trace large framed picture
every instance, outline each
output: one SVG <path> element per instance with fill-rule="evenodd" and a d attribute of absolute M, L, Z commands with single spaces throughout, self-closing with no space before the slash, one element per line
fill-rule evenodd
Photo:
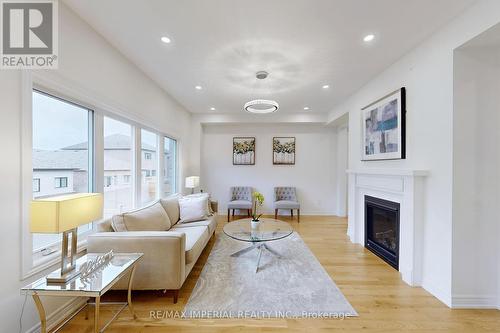
<path fill-rule="evenodd" d="M 365 107 L 362 110 L 363 145 L 362 160 L 366 161 L 371 160 L 405 159 L 405 142 L 406 128 L 405 119 L 406 111 L 405 102 L 406 104 L 405 87 L 387 95 Z"/>
<path fill-rule="evenodd" d="M 255 137 L 233 137 L 233 165 L 255 165 Z"/>
<path fill-rule="evenodd" d="M 295 155 L 296 151 L 295 144 L 296 140 L 295 137 L 273 137 L 273 164 L 278 165 L 295 165 Z"/>

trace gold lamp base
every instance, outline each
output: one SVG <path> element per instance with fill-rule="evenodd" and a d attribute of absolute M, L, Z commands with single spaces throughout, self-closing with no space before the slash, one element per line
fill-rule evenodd
<path fill-rule="evenodd" d="M 79 269 L 78 271 L 75 264 L 76 262 L 77 240 L 77 228 L 76 228 L 63 232 L 62 246 L 61 257 L 61 268 L 47 276 L 46 279 L 47 283 L 58 284 L 66 283 L 70 281 L 80 275 Z M 69 237 L 71 233 L 71 248 L 69 249 L 70 253 L 68 257 Z"/>

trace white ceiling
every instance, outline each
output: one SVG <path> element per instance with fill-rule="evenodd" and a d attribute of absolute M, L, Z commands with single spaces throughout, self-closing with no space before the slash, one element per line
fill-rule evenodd
<path fill-rule="evenodd" d="M 68 5 L 126 56 L 190 111 L 197 113 L 242 113 L 243 104 L 253 98 L 272 98 L 280 103 L 280 113 L 304 113 L 303 106 L 310 106 L 309 112 L 329 112 L 335 105 L 354 92 L 374 76 L 416 46 L 429 35 L 477 0 L 146 0 L 63 0 Z M 254 73 L 263 69 L 270 73 L 268 79 L 257 82 Z M 374 33 L 377 37 L 369 46 L 361 40 L 368 33 Z M 172 38 L 172 43 L 166 45 L 159 40 L 162 35 Z M 203 90 L 195 90 L 195 85 L 201 85 Z M 321 89 L 324 84 L 330 85 L 330 89 Z M 215 107 L 217 111 L 210 111 L 210 107 Z"/>

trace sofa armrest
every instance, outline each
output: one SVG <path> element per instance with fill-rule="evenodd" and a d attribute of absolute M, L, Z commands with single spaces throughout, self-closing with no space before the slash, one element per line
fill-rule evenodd
<path fill-rule="evenodd" d="M 109 232 L 97 233 L 89 235 L 87 249 L 88 253 L 103 253 L 112 250 L 116 253 L 143 253 L 144 255 L 137 268 L 137 276 L 141 277 L 134 279 L 134 289 L 177 289 L 181 287 L 185 277 L 185 249 L 186 237 L 184 233 L 171 231 L 135 231 L 133 232 Z"/>

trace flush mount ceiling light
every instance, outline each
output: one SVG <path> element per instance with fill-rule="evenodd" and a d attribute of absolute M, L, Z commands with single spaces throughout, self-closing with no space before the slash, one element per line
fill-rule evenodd
<path fill-rule="evenodd" d="M 197 90 L 202 90 L 202 86 L 198 85 L 196 85 L 195 88 Z"/>
<path fill-rule="evenodd" d="M 210 109 L 211 111 L 215 111 L 217 109 L 215 107 L 211 107 Z"/>
<path fill-rule="evenodd" d="M 322 86 L 323 89 L 327 89 L 330 87 L 328 86 L 330 85 L 326 84 Z"/>
<path fill-rule="evenodd" d="M 167 44 L 171 42 L 171 39 L 169 37 L 163 36 L 162 38 L 161 36 L 161 40 L 163 43 L 167 43 Z"/>
<path fill-rule="evenodd" d="M 258 100 L 253 100 L 246 103 L 245 102 L 244 108 L 247 112 L 259 114 L 263 114 L 270 113 L 277 111 L 279 109 L 279 105 L 276 101 L 272 100 L 256 99 Z"/>
<path fill-rule="evenodd" d="M 302 109 L 307 110 L 311 109 L 307 106 L 306 106 Z"/>
<path fill-rule="evenodd" d="M 279 109 L 279 105 L 276 101 L 272 100 L 264 99 L 256 99 L 248 102 L 244 104 L 244 110 L 251 113 L 259 114 L 263 114 L 275 112 Z M 260 71 L 256 73 L 256 80 L 263 80 L 268 77 L 269 73 L 265 71 Z"/>
<path fill-rule="evenodd" d="M 370 34 L 366 35 L 363 39 L 364 42 L 370 42 L 374 40 L 375 36 L 374 34 Z"/>

